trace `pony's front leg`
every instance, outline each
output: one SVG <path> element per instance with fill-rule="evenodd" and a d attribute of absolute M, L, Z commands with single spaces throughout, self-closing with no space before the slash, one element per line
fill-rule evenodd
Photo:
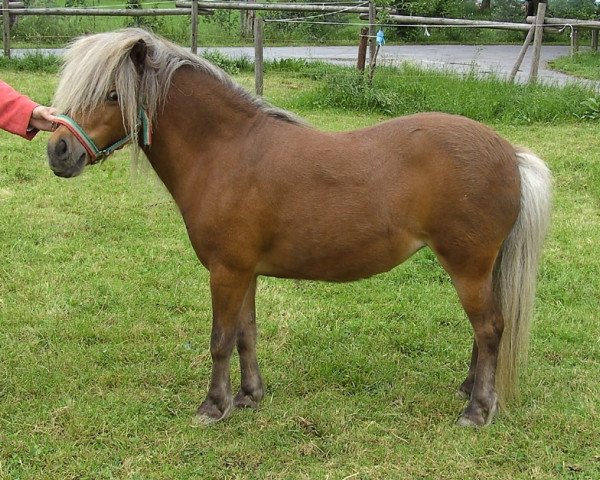
<path fill-rule="evenodd" d="M 264 389 L 262 380 L 259 369 L 256 352 L 256 323 L 255 306 L 256 278 L 254 278 L 247 291 L 242 309 L 240 313 L 239 328 L 237 335 L 237 348 L 240 360 L 241 378 L 241 384 L 240 389 L 235 398 L 235 406 L 243 408 L 257 408 L 264 395 Z"/>
<path fill-rule="evenodd" d="M 211 268 L 210 276 L 213 316 L 210 350 L 212 359 L 212 370 L 209 390 L 206 398 L 197 411 L 198 419 L 205 423 L 211 423 L 227 418 L 233 406 L 233 399 L 230 378 L 230 360 L 233 349 L 236 343 L 240 315 L 246 294 L 253 279 L 253 275 L 221 267 L 219 268 Z"/>

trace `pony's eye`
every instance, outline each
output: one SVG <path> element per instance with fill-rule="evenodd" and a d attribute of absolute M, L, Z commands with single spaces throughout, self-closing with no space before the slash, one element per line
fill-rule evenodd
<path fill-rule="evenodd" d="M 107 100 L 113 102 L 117 102 L 118 100 L 118 95 L 116 91 L 111 91 L 107 96 Z"/>

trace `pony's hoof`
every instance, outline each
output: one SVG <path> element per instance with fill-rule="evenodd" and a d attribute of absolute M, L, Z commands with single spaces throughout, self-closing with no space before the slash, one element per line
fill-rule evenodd
<path fill-rule="evenodd" d="M 206 399 L 199 408 L 194 419 L 194 424 L 202 426 L 210 425 L 225 419 L 230 415 L 232 408 L 232 401 L 228 402 L 226 407 L 221 410 L 212 400 Z"/>
<path fill-rule="evenodd" d="M 481 427 L 489 425 L 495 416 L 497 409 L 497 403 L 495 400 L 489 410 L 480 407 L 478 408 L 472 403 L 469 404 L 457 421 L 457 425 L 463 427 Z"/>
<path fill-rule="evenodd" d="M 257 400 L 254 395 L 245 393 L 243 390 L 240 390 L 234 399 L 234 403 L 237 408 L 245 408 L 258 409 L 260 404 L 260 400 Z"/>
<path fill-rule="evenodd" d="M 474 419 L 461 415 L 456 422 L 458 426 L 463 427 L 480 427 L 485 425 L 485 422 L 483 422 L 483 419 Z"/>

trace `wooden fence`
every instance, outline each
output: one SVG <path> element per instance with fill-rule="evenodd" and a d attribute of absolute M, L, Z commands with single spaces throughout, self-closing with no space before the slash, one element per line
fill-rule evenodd
<path fill-rule="evenodd" d="M 572 53 L 578 50 L 578 29 L 592 29 L 592 48 L 597 51 L 599 22 L 567 19 L 545 18 L 546 4 L 539 2 L 537 16 L 528 16 L 525 23 L 519 23 L 422 17 L 397 15 L 395 11 L 388 8 L 375 8 L 373 0 L 367 6 L 355 5 L 322 5 L 287 3 L 265 3 L 229 1 L 176 0 L 176 8 L 159 9 L 49 8 L 25 8 L 23 2 L 13 2 L 2 0 L 3 34 L 4 55 L 10 58 L 10 40 L 11 16 L 40 15 L 115 16 L 156 16 L 171 15 L 190 16 L 190 43 L 192 52 L 196 53 L 198 37 L 197 33 L 198 17 L 202 15 L 211 15 L 216 10 L 224 9 L 243 11 L 283 11 L 327 13 L 352 13 L 359 14 L 361 19 L 369 20 L 368 40 L 370 55 L 370 63 L 373 64 L 376 50 L 375 43 L 375 17 L 377 13 L 386 13 L 386 21 L 396 25 L 431 26 L 446 26 L 514 30 L 528 32 L 527 36 L 510 77 L 513 81 L 528 47 L 533 40 L 534 54 L 529 80 L 536 81 L 543 35 L 545 29 L 555 31 L 568 29 L 571 34 Z M 262 63 L 263 21 L 256 18 L 254 24 L 256 69 L 261 71 L 256 74 L 257 92 L 262 93 Z M 365 46 L 361 45 L 359 51 L 363 51 Z M 361 39 L 366 38 L 363 32 Z"/>
<path fill-rule="evenodd" d="M 9 0 L 2 0 L 3 32 L 3 47 L 5 56 L 10 58 L 10 16 L 26 16 L 30 15 L 39 16 L 133 16 L 137 17 L 144 16 L 191 16 L 191 49 L 195 54 L 197 51 L 197 27 L 199 15 L 210 15 L 215 11 L 198 8 L 198 2 L 194 0 L 187 8 L 151 9 L 138 9 L 134 8 L 128 9 L 88 8 L 25 8 L 23 4 L 9 3 Z"/>
<path fill-rule="evenodd" d="M 579 50 L 579 37 L 578 33 L 580 29 L 590 29 L 592 34 L 591 43 L 592 50 L 598 51 L 598 32 L 600 29 L 600 21 L 595 20 L 582 20 L 558 18 L 545 18 L 545 24 L 567 30 L 569 31 L 571 39 L 571 51 L 573 55 Z M 525 19 L 529 23 L 535 22 L 535 17 L 529 16 Z"/>

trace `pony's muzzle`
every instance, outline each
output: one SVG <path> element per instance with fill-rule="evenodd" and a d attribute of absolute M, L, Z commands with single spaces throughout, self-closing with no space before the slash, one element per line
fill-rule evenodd
<path fill-rule="evenodd" d="M 67 178 L 76 176 L 80 174 L 87 163 L 88 157 L 86 150 L 69 134 L 62 134 L 58 129 L 50 139 L 47 146 L 47 153 L 51 170 L 58 176 Z"/>

